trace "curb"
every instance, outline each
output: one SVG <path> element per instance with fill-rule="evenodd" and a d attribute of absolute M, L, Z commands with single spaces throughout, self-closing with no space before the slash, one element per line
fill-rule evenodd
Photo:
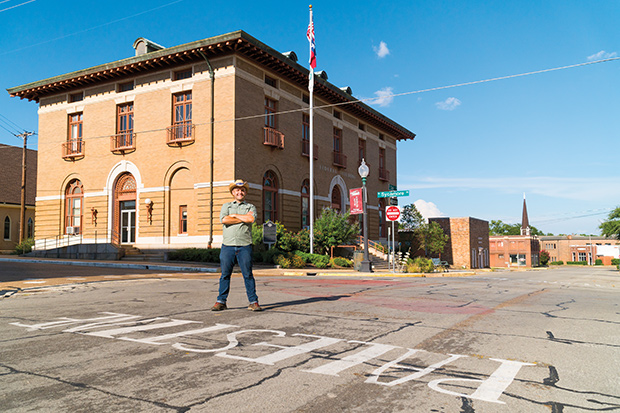
<path fill-rule="evenodd" d="M 104 262 L 80 261 L 65 261 L 53 260 L 27 259 L 0 258 L 0 262 L 21 262 L 40 263 L 60 265 L 71 265 L 92 267 L 113 268 L 138 269 L 168 271 L 195 272 L 218 273 L 220 269 L 216 268 L 198 267 L 175 266 L 156 264 L 147 264 Z"/>

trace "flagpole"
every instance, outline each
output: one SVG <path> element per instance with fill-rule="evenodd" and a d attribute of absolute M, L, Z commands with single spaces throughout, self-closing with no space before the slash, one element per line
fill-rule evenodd
<path fill-rule="evenodd" d="M 310 253 L 313 254 L 313 244 L 314 236 L 313 232 L 314 222 L 314 180 L 313 165 L 314 161 L 313 128 L 313 100 L 314 78 L 314 69 L 312 61 L 315 51 L 313 50 L 314 42 L 314 35 L 313 16 L 312 5 L 309 5 L 309 11 L 310 21 L 308 31 L 308 39 L 310 42 L 310 60 L 309 89 L 309 181 L 310 219 L 310 232 L 309 236 L 310 248 Z"/>

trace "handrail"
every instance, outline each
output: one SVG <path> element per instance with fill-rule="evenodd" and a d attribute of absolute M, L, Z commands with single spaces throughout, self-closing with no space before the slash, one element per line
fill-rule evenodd
<path fill-rule="evenodd" d="M 96 231 L 95 231 L 93 236 L 85 237 L 83 233 L 76 235 L 71 235 L 67 234 L 57 235 L 52 238 L 35 239 L 35 243 L 32 250 L 43 250 L 56 249 L 73 245 L 90 244 L 111 244 L 117 247 L 120 247 L 120 234 L 114 229 L 109 231 L 105 231 L 103 236 Z"/>
<path fill-rule="evenodd" d="M 369 247 L 381 252 L 382 253 L 387 254 L 387 252 L 385 252 L 385 247 L 380 243 L 369 239 L 368 241 Z M 358 238 L 358 243 L 360 244 L 360 248 L 363 248 L 364 240 L 363 236 L 359 235 Z"/>

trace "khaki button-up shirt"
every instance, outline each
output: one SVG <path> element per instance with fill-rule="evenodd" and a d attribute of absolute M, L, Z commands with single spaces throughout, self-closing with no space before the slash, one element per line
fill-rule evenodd
<path fill-rule="evenodd" d="M 252 234 L 251 232 L 252 224 L 244 223 L 240 223 L 236 224 L 223 224 L 223 244 L 227 246 L 246 246 L 252 244 Z M 227 215 L 236 214 L 244 215 L 252 212 L 256 219 L 257 211 L 254 205 L 244 201 L 242 202 L 233 201 L 223 204 L 220 215 L 220 223 Z"/>

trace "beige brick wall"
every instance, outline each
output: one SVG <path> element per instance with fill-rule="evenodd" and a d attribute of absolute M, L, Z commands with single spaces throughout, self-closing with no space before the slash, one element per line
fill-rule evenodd
<path fill-rule="evenodd" d="M 99 237 L 113 227 L 111 206 L 115 179 L 123 171 L 133 172 L 138 185 L 136 213 L 139 243 L 173 245 L 196 242 L 203 246 L 211 228 L 209 181 L 215 182 L 213 201 L 213 236 L 221 236 L 219 214 L 222 204 L 231 200 L 226 184 L 237 177 L 252 184 L 248 199 L 259 208 L 259 223 L 262 223 L 262 192 L 259 188 L 267 169 L 275 172 L 279 181 L 278 207 L 281 221 L 292 231 L 301 227 L 301 187 L 303 180 L 309 178 L 309 159 L 301 154 L 302 112 L 278 114 L 278 128 L 285 136 L 284 150 L 263 145 L 264 117 L 243 118 L 264 114 L 264 96 L 278 100 L 278 111 L 293 111 L 309 107 L 301 100 L 307 90 L 269 72 L 278 82 L 278 88 L 264 84 L 264 70 L 242 58 L 229 56 L 212 62 L 215 69 L 214 175 L 210 177 L 211 103 L 211 83 L 205 62 L 194 64 L 194 77 L 180 81 L 171 81 L 171 71 L 165 70 L 138 77 L 133 91 L 116 93 L 116 83 L 98 85 L 84 91 L 84 101 L 67 103 L 67 95 L 52 96 L 41 101 L 39 113 L 39 157 L 37 198 L 36 237 L 40 240 L 64 235 L 64 192 L 71 179 L 80 179 L 86 194 L 83 203 L 83 237 Z M 349 189 L 362 186 L 358 173 L 358 138 L 367 139 L 367 162 L 372 166 L 368 182 L 369 205 L 370 238 L 378 239 L 379 220 L 377 192 L 388 190 L 388 183 L 396 184 L 396 142 L 389 136 L 382 142 L 376 129 L 358 130 L 359 121 L 345 111 L 343 120 L 334 119 L 331 108 L 314 111 L 314 139 L 319 148 L 314 172 L 317 201 L 315 210 L 318 215 L 323 207 L 330 206 L 331 182 L 345 182 L 341 192 L 346 200 Z M 172 123 L 172 94 L 183 90 L 191 90 L 195 142 L 189 145 L 166 145 L 167 129 Z M 134 131 L 136 135 L 136 151 L 118 154 L 110 152 L 110 137 L 116 133 L 116 105 L 125 102 L 134 102 Z M 74 160 L 62 160 L 61 147 L 68 137 L 68 114 L 83 112 L 83 134 L 85 157 Z M 346 168 L 336 168 L 332 163 L 333 127 L 343 128 L 343 149 L 348 159 Z M 378 180 L 379 147 L 386 147 L 386 163 L 391 179 L 390 183 Z M 188 235 L 179 236 L 179 205 L 188 205 Z M 153 201 L 152 221 L 148 220 L 144 201 L 147 197 Z M 98 210 L 96 227 L 91 220 L 91 208 Z M 317 99 L 315 105 L 326 104 Z"/>

